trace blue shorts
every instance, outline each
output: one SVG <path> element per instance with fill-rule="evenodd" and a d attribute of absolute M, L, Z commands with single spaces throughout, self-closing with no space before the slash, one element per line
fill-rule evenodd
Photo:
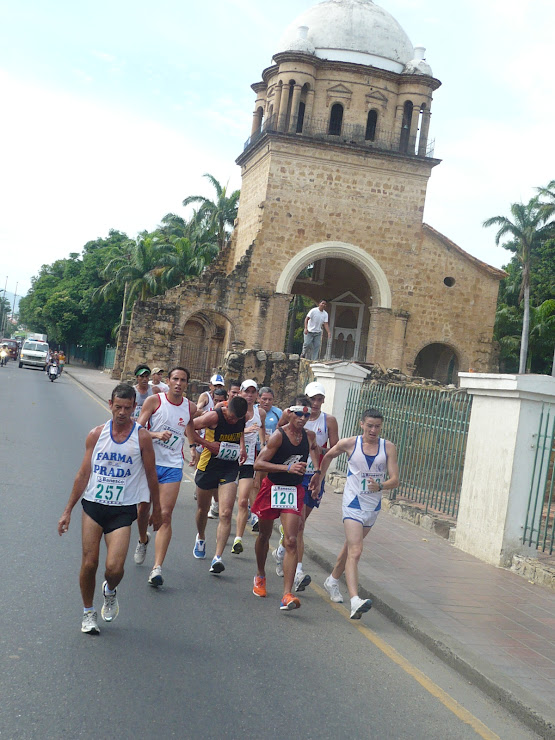
<path fill-rule="evenodd" d="M 156 470 L 158 481 L 161 484 L 165 483 L 178 482 L 182 481 L 183 473 L 182 468 L 174 468 L 156 465 Z"/>
<path fill-rule="evenodd" d="M 302 484 L 305 494 L 304 504 L 310 508 L 318 508 L 322 499 L 324 491 L 325 483 L 325 478 L 322 482 L 320 491 L 316 499 L 312 498 L 311 492 L 309 491 L 308 486 L 313 475 L 304 475 L 303 477 Z"/>

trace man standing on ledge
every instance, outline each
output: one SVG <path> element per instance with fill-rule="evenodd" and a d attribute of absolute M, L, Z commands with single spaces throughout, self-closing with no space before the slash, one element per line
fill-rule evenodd
<path fill-rule="evenodd" d="M 333 571 L 323 584 L 332 601 L 342 603 L 343 598 L 339 590 L 339 580 L 344 571 L 350 598 L 350 619 L 358 619 L 372 607 L 371 599 L 363 599 L 358 596 L 358 565 L 363 549 L 363 541 L 374 524 L 381 508 L 382 490 L 391 490 L 399 486 L 399 472 L 396 447 L 393 443 L 380 437 L 384 417 L 377 409 L 367 409 L 362 415 L 360 422 L 362 435 L 341 440 L 328 451 L 321 462 L 321 470 L 314 473 L 311 483 L 312 490 L 318 491 L 332 460 L 344 452 L 348 457 L 348 472 L 343 495 L 342 512 L 345 534 L 345 542 Z"/>
<path fill-rule="evenodd" d="M 116 588 L 122 579 L 130 538 L 131 524 L 137 517 L 137 504 L 148 501 L 152 503 L 151 521 L 154 530 L 158 530 L 161 520 L 158 484 L 153 446 L 149 433 L 135 422 L 132 417 L 136 404 L 135 389 L 125 383 L 115 386 L 109 403 L 112 419 L 87 434 L 85 454 L 75 479 L 68 503 L 58 523 L 59 536 L 68 531 L 72 510 L 82 496 L 82 561 L 80 575 L 80 585 L 84 608 L 81 631 L 88 634 L 99 634 L 97 614 L 93 606 L 96 574 L 99 557 L 100 542 L 104 534 L 107 549 L 104 580 L 102 588 L 103 602 L 101 613 L 103 620 L 110 623 L 118 616 L 119 610 Z"/>
<path fill-rule="evenodd" d="M 329 318 L 326 310 L 327 304 L 326 300 L 321 300 L 317 307 L 312 308 L 305 317 L 304 328 L 304 339 L 301 357 L 314 361 L 318 359 L 322 340 L 322 329 L 325 328 L 328 336 L 328 342 L 331 336 L 328 322 Z"/>

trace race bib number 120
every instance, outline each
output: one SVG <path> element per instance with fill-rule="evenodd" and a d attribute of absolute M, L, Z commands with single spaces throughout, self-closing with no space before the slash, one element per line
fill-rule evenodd
<path fill-rule="evenodd" d="M 271 508 L 276 509 L 291 509 L 298 510 L 297 501 L 297 488 L 293 486 L 272 485 L 271 490 Z"/>

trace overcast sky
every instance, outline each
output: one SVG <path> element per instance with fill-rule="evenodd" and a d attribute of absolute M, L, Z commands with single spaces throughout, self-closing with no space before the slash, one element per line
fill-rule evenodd
<path fill-rule="evenodd" d="M 284 27 L 315 2 L 308 0 L 282 0 L 278 5 L 257 0 L 215 0 L 208 2 L 121 0 L 54 0 L 0 0 L 0 92 L 2 101 L 0 171 L 0 291 L 8 277 L 8 291 L 25 294 L 41 265 L 80 251 L 84 243 L 118 229 L 134 236 L 143 229 L 153 229 L 167 212 L 184 213 L 180 203 L 186 195 L 211 193 L 202 176 L 206 171 L 234 187 L 240 187 L 239 169 L 234 162 L 250 133 L 254 95 L 250 88 L 270 62 Z M 550 0 L 381 0 L 379 4 L 396 18 L 414 44 L 427 47 L 426 59 L 443 84 L 433 97 L 431 136 L 436 141 L 435 156 L 444 161 L 432 171 L 424 220 L 473 255 L 498 267 L 511 255 L 494 245 L 494 230 L 481 228 L 484 218 L 507 213 L 511 202 L 526 200 L 555 177 L 553 146 L 550 135 L 555 111 L 552 65 L 555 4 Z"/>

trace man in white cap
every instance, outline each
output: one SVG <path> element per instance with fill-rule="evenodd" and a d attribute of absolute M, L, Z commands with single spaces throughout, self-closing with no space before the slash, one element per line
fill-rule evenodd
<path fill-rule="evenodd" d="M 162 375 L 165 371 L 160 367 L 152 367 L 151 378 L 149 382 L 149 385 L 155 393 L 164 393 L 169 391 L 169 385 L 168 385 L 162 381 Z"/>
<path fill-rule="evenodd" d="M 231 550 L 232 554 L 240 554 L 244 550 L 242 540 L 249 514 L 249 505 L 253 503 L 254 462 L 257 442 L 263 446 L 265 442 L 265 420 L 266 414 L 264 410 L 255 404 L 258 396 L 258 384 L 252 379 L 247 379 L 240 385 L 240 395 L 247 401 L 248 409 L 245 418 L 244 436 L 247 455 L 245 462 L 239 467 L 238 490 L 238 507 L 236 535 Z"/>
<path fill-rule="evenodd" d="M 335 417 L 322 411 L 321 408 L 325 400 L 325 388 L 320 382 L 310 382 L 305 389 L 305 394 L 312 402 L 311 414 L 304 428 L 315 433 L 320 461 L 327 450 L 336 445 L 339 439 L 338 434 L 338 424 Z M 314 509 L 319 507 L 323 495 L 325 482 L 323 478 L 317 498 L 313 497 L 312 493 L 309 489 L 310 482 L 314 474 L 314 467 L 309 459 L 302 482 L 305 492 L 303 518 L 303 524 Z M 304 551 L 303 525 L 297 539 L 298 549 L 298 560 L 294 584 L 295 592 L 304 591 L 311 581 L 310 575 L 304 573 L 302 564 Z M 282 571 L 282 563 L 285 552 L 282 542 L 273 553 L 276 560 L 276 572 Z"/>
<path fill-rule="evenodd" d="M 209 383 L 209 390 L 202 393 L 199 397 L 197 404 L 197 417 L 214 410 L 216 403 L 214 396 L 214 390 L 218 387 L 225 388 L 225 382 L 223 377 L 220 373 L 216 373 L 211 376 Z M 208 514 L 208 518 L 213 519 L 218 519 L 219 515 L 219 508 L 218 493 L 216 492 L 212 501 Z M 200 445 L 197 449 L 199 455 L 203 453 L 203 449 Z M 204 429 L 199 429 L 200 436 L 204 438 Z"/>

